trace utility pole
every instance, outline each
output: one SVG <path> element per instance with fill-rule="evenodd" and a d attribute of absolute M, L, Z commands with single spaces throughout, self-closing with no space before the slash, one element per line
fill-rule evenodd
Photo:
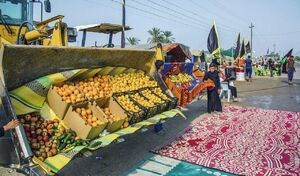
<path fill-rule="evenodd" d="M 122 27 L 121 42 L 121 48 L 125 48 L 125 18 L 126 20 L 125 11 L 125 0 L 122 0 Z"/>
<path fill-rule="evenodd" d="M 254 25 L 252 23 L 251 21 L 251 26 L 248 27 L 251 29 L 251 46 L 250 44 L 251 48 L 251 58 L 252 60 L 253 50 L 253 31 Z"/>

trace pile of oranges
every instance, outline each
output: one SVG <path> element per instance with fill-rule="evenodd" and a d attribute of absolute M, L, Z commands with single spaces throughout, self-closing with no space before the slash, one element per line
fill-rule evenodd
<path fill-rule="evenodd" d="M 76 108 L 75 110 L 82 118 L 85 122 L 87 126 L 88 125 L 94 127 L 96 127 L 104 124 L 104 122 L 97 118 L 98 117 L 93 116 L 93 111 L 89 108 Z"/>
<path fill-rule="evenodd" d="M 62 98 L 62 100 L 69 104 L 73 104 L 84 101 L 85 99 L 85 98 L 84 94 L 79 91 L 75 86 L 67 84 L 64 84 L 64 85 L 60 87 L 56 86 L 53 87 L 54 91 L 56 91 Z"/>

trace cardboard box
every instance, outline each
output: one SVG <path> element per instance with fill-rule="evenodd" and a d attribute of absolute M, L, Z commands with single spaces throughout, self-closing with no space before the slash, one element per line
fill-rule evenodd
<path fill-rule="evenodd" d="M 66 113 L 69 108 L 72 104 L 69 104 L 62 100 L 62 97 L 52 88 L 55 86 L 51 86 L 49 90 L 47 95 L 47 99 L 48 103 L 51 108 L 55 113 L 59 119 L 63 120 Z M 87 100 L 86 98 L 84 102 L 75 103 L 77 104 L 75 105 L 80 104 L 84 104 L 88 101 Z M 63 82 L 61 83 L 56 84 L 56 86 L 61 86 L 66 83 Z"/>
<path fill-rule="evenodd" d="M 104 98 L 99 98 L 95 100 L 93 99 L 89 99 L 90 102 L 94 102 L 100 107 L 101 107 L 105 105 L 109 102 L 110 97 L 102 97 Z"/>
<path fill-rule="evenodd" d="M 83 139 L 93 139 L 99 136 L 99 135 L 105 128 L 107 124 L 107 120 L 103 117 L 105 117 L 105 114 L 101 111 L 99 111 L 99 107 L 96 106 L 89 103 L 85 103 L 87 104 L 83 104 L 74 106 L 70 106 L 63 121 L 66 125 L 77 133 L 77 137 L 78 136 Z M 104 124 L 96 127 L 92 127 L 92 126 L 86 124 L 84 120 L 82 118 L 75 110 L 77 107 L 88 107 L 92 110 L 93 114 L 93 116 L 97 117 L 100 120 L 104 122 Z"/>
<path fill-rule="evenodd" d="M 110 110 L 110 111 L 112 114 L 113 115 L 120 118 L 120 120 L 112 122 L 108 122 L 107 126 L 106 127 L 107 131 L 112 132 L 116 131 L 121 128 L 122 124 L 124 123 L 125 119 L 127 116 L 125 112 L 116 101 L 113 100 L 113 98 L 109 98 L 109 102 L 108 100 L 101 108 L 107 108 L 107 106 Z M 102 109 L 99 110 L 103 113 Z"/>
<path fill-rule="evenodd" d="M 47 97 L 48 103 L 52 110 L 54 111 L 58 118 L 63 119 L 64 119 L 65 114 L 68 109 L 70 105 L 71 104 L 68 104 L 64 101 L 63 101 L 61 96 L 53 89 L 53 86 L 50 87 Z"/>

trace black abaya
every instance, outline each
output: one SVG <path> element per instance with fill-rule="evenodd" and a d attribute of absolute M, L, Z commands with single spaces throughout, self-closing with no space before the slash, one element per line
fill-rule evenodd
<path fill-rule="evenodd" d="M 212 90 L 208 89 L 207 92 L 207 112 L 210 113 L 215 111 L 222 112 L 222 107 L 220 98 L 218 93 L 218 89 L 221 89 L 220 85 L 220 81 L 217 70 L 213 72 L 206 72 L 203 80 L 206 81 L 204 80 L 210 79 L 214 82 L 215 86 Z"/>
<path fill-rule="evenodd" d="M 2 127 L 0 127 L 0 137 L 4 136 L 4 128 Z"/>

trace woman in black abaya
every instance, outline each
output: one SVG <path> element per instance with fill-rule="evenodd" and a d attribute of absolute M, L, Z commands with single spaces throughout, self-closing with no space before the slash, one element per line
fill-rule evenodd
<path fill-rule="evenodd" d="M 209 67 L 209 71 L 205 73 L 205 75 L 203 81 L 205 81 L 209 79 L 213 81 L 215 85 L 215 87 L 213 88 L 208 88 L 207 91 L 207 102 L 208 100 L 207 107 L 207 112 L 210 113 L 215 111 L 222 112 L 222 108 L 221 101 L 219 95 L 220 91 L 221 91 L 219 75 L 218 76 L 218 72 L 216 69 L 217 67 L 218 66 L 213 63 L 211 63 Z"/>

